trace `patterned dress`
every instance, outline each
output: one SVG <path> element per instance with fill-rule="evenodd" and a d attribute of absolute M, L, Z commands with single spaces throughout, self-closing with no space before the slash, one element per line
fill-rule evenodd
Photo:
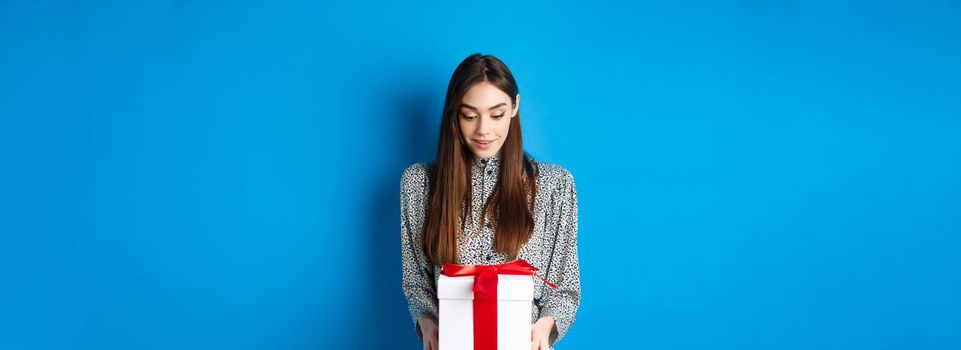
<path fill-rule="evenodd" d="M 540 269 L 542 274 L 559 288 L 550 288 L 542 280 L 535 278 L 532 320 L 552 315 L 557 325 L 549 340 L 551 345 L 563 338 L 573 324 L 580 299 L 580 284 L 577 245 L 577 198 L 573 176 L 568 170 L 556 164 L 535 161 L 539 174 L 535 213 L 535 225 L 532 238 L 521 248 L 518 258 L 523 259 Z M 423 252 L 421 246 L 432 164 L 416 163 L 407 167 L 402 175 L 400 198 L 401 203 L 402 285 L 418 338 L 423 340 L 417 320 L 421 314 L 426 313 L 436 318 L 438 314 L 436 282 L 440 274 L 440 267 L 429 262 Z M 456 263 L 466 265 L 489 265 L 509 262 L 507 256 L 493 250 L 494 230 L 487 219 L 485 227 L 479 228 L 481 211 L 496 182 L 501 159 L 500 153 L 490 158 L 474 160 L 471 172 L 473 222 L 467 222 L 467 233 L 458 238 L 459 259 Z"/>

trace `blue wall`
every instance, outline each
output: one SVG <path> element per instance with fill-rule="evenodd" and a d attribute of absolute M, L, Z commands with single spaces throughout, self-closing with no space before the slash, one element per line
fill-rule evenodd
<path fill-rule="evenodd" d="M 535 157 L 569 167 L 578 183 L 583 300 L 574 328 L 558 348 L 721 349 L 958 349 L 961 345 L 961 29 L 961 5 L 953 0 L 926 4 L 787 1 L 674 2 L 670 5 L 576 4 L 572 2 L 449 4 L 233 2 L 229 5 L 186 1 L 106 2 L 5 1 L 0 4 L 0 349 L 235 349 L 418 348 L 400 287 L 398 184 L 405 165 L 432 157 L 447 78 L 461 59 L 474 52 L 498 54 L 511 67 L 520 83 L 526 147 Z"/>

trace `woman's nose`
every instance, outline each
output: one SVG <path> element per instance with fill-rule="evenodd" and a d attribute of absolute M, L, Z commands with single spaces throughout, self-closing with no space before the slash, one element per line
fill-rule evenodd
<path fill-rule="evenodd" d="M 486 135 L 490 132 L 488 131 L 490 122 L 485 120 L 483 119 L 485 118 L 480 118 L 478 125 L 477 130 L 478 135 Z"/>

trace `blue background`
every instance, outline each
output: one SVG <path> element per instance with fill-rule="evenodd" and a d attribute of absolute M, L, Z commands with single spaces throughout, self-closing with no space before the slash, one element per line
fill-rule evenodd
<path fill-rule="evenodd" d="M 188 1 L 111 2 L 2 1 L 0 15 L 0 349 L 234 349 L 419 348 L 400 286 L 399 181 L 404 166 L 433 157 L 446 83 L 459 60 L 474 52 L 496 54 L 510 66 L 519 81 L 525 146 L 536 158 L 570 168 L 578 186 L 583 300 L 574 328 L 558 348 L 719 349 L 956 349 L 961 347 L 961 13 L 958 1 L 919 3 L 785 1 L 673 2 L 669 5 L 555 2 L 449 3 L 192 2 Z"/>

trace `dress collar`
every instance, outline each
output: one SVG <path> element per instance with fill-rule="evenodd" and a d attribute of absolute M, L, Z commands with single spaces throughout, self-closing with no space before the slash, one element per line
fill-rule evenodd
<path fill-rule="evenodd" d="M 475 167 L 484 168 L 489 166 L 493 166 L 495 168 L 499 167 L 501 160 L 501 155 L 502 154 L 498 153 L 488 158 L 483 158 L 475 157 L 474 162 Z"/>

